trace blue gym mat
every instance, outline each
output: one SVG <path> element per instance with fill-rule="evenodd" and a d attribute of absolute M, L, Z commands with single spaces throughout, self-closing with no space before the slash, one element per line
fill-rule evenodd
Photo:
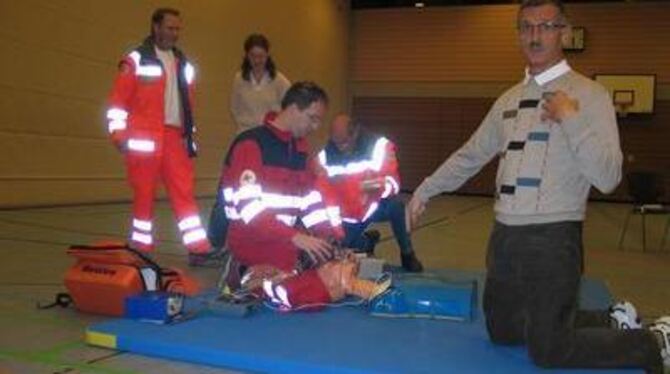
<path fill-rule="evenodd" d="M 364 307 L 339 307 L 315 313 L 276 313 L 264 308 L 246 318 L 203 316 L 172 325 L 161 325 L 122 319 L 108 321 L 91 326 L 86 333 L 88 343 L 139 354 L 208 365 L 260 372 L 277 373 L 480 373 L 534 373 L 540 370 L 529 361 L 525 348 L 495 346 L 489 342 L 480 310 L 472 322 L 459 322 L 440 320 L 380 318 L 369 316 Z M 587 280 L 582 283 L 580 302 L 585 309 L 605 308 L 610 304 L 610 294 L 601 281 Z M 481 274 L 467 272 L 440 270 L 439 274 L 454 279 L 479 281 L 478 289 L 481 299 L 482 281 Z M 554 370 L 553 372 L 585 373 L 600 372 L 595 370 Z M 612 373 L 635 372 L 629 370 L 601 371 Z"/>

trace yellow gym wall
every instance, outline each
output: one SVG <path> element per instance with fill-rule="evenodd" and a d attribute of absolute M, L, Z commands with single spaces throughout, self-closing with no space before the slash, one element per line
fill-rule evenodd
<path fill-rule="evenodd" d="M 271 53 L 281 71 L 291 80 L 314 80 L 326 89 L 331 98 L 330 115 L 347 107 L 348 23 L 349 13 L 347 0 L 206 0 L 176 1 L 123 0 L 109 1 L 69 0 L 0 1 L 0 49 L 4 52 L 0 64 L 0 181 L 0 207 L 9 207 L 128 200 L 131 195 L 126 183 L 122 158 L 108 141 L 105 118 L 106 101 L 119 60 L 125 52 L 138 45 L 148 32 L 150 15 L 155 7 L 171 6 L 182 10 L 183 27 L 179 45 L 195 63 L 197 70 L 196 120 L 201 154 L 196 160 L 197 191 L 199 195 L 214 195 L 221 160 L 234 133 L 228 102 L 232 78 L 241 63 L 243 39 L 251 32 L 262 32 L 272 41 Z M 325 129 L 321 129 L 311 140 L 317 144 L 325 139 Z"/>

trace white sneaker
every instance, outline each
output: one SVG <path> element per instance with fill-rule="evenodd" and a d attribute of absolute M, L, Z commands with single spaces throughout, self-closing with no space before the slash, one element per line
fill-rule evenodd
<path fill-rule="evenodd" d="M 661 339 L 661 355 L 666 372 L 670 371 L 670 316 L 665 316 L 658 319 L 652 324 L 649 326 L 649 330 L 654 333 L 658 335 Z"/>
<path fill-rule="evenodd" d="M 609 314 L 611 319 L 615 324 L 617 329 L 625 330 L 628 329 L 638 329 L 642 327 L 641 321 L 633 304 L 627 301 L 623 301 L 615 304 L 611 306 L 609 310 L 610 312 Z"/>

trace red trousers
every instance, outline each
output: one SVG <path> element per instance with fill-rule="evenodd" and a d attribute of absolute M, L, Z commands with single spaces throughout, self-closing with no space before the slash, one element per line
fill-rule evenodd
<path fill-rule="evenodd" d="M 273 302 L 279 305 L 287 311 L 292 310 L 306 310 L 313 311 L 321 309 L 328 303 L 333 301 L 328 290 L 326 285 L 320 277 L 316 270 L 312 269 L 295 276 L 290 277 L 276 285 L 268 284 L 264 285 L 264 292 Z"/>
<path fill-rule="evenodd" d="M 194 174 L 192 161 L 188 156 L 181 135 L 181 129 L 169 126 L 165 126 L 163 133 L 163 139 L 154 139 L 150 137 L 138 137 L 129 139 L 127 145 L 126 161 L 128 180 L 133 190 L 134 195 L 133 204 L 133 217 L 131 225 L 130 240 L 132 246 L 148 252 L 154 248 L 154 232 L 153 212 L 155 196 L 159 181 L 163 182 L 168 194 L 184 244 L 192 252 L 204 252 L 209 250 L 209 245 L 199 217 L 198 208 L 194 198 Z"/>

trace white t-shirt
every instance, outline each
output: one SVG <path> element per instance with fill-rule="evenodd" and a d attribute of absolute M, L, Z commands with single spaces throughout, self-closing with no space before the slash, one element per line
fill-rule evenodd
<path fill-rule="evenodd" d="M 181 112 L 178 88 L 176 72 L 177 71 L 176 60 L 172 51 L 170 50 L 165 51 L 158 48 L 155 48 L 158 57 L 163 65 L 166 76 L 166 81 L 164 94 L 165 114 L 165 124 L 170 126 L 181 127 Z"/>

